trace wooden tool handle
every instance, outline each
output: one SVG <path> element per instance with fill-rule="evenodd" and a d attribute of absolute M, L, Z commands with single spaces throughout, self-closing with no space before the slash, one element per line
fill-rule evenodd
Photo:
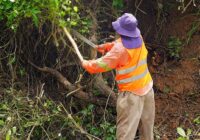
<path fill-rule="evenodd" d="M 78 56 L 81 62 L 84 60 L 83 57 L 80 52 L 75 41 L 74 40 L 71 35 L 65 27 L 63 27 L 63 29 L 68 38 L 72 44 L 72 45 L 74 48 L 76 52 L 76 53 Z"/>

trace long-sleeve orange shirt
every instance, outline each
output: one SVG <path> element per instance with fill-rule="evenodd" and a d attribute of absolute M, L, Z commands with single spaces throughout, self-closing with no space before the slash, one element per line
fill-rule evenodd
<path fill-rule="evenodd" d="M 119 46 L 119 44 L 116 40 L 115 42 L 103 44 L 98 47 L 98 51 L 104 54 L 105 53 L 106 53 L 105 55 L 100 58 L 99 58 L 95 60 L 84 60 L 82 65 L 88 72 L 92 74 L 96 73 L 105 72 L 116 68 L 124 65 L 128 62 L 129 56 L 129 55 L 125 48 Z"/>
<path fill-rule="evenodd" d="M 92 74 L 97 73 L 109 71 L 113 69 L 118 68 L 125 65 L 129 62 L 130 57 L 128 52 L 127 52 L 126 48 L 120 46 L 120 42 L 119 44 L 120 39 L 119 39 L 113 42 L 109 43 L 108 43 L 98 46 L 97 50 L 103 54 L 106 53 L 104 56 L 95 60 L 85 60 L 82 62 L 82 66 L 90 73 Z M 144 95 L 151 89 L 153 85 L 153 81 L 151 82 L 143 88 L 141 89 L 132 91 L 134 94 L 139 95 Z"/>

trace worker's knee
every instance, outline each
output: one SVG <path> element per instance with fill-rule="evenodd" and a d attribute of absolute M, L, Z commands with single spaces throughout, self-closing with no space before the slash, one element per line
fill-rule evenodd
<path fill-rule="evenodd" d="M 144 117 L 143 115 L 141 119 L 143 123 L 153 123 L 154 121 L 154 115 L 148 116 L 150 115 L 144 115 Z"/>

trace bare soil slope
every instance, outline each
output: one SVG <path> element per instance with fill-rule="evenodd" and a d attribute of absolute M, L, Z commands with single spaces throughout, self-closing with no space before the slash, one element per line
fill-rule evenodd
<path fill-rule="evenodd" d="M 171 140 L 177 138 L 176 128 L 180 126 L 185 129 L 189 128 L 193 130 L 193 135 L 199 134 L 200 130 L 200 124 L 194 124 L 194 119 L 200 116 L 200 29 L 198 28 L 192 37 L 189 44 L 183 47 L 181 53 L 181 60 L 177 62 L 171 61 L 168 62 L 156 67 L 154 70 L 154 83 L 156 91 L 156 111 L 157 109 L 156 116 L 156 129 L 155 129 L 157 136 L 161 137 L 161 139 L 166 140 Z M 185 16 L 178 19 L 174 20 L 168 25 L 167 30 L 169 36 L 174 36 L 184 40 L 188 39 L 187 33 L 191 30 L 193 22 L 199 19 L 193 15 L 188 15 L 190 16 Z M 195 138 L 190 137 L 194 140 Z"/>

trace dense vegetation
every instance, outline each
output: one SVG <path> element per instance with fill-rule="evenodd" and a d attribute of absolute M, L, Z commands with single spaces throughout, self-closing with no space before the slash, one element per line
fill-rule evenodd
<path fill-rule="evenodd" d="M 80 63 L 68 39 L 63 31 L 63 28 L 72 29 L 76 30 L 89 38 L 96 43 L 100 43 L 113 39 L 109 35 L 115 34 L 107 25 L 127 8 L 129 1 L 117 0 L 100 2 L 91 0 L 31 0 L 0 0 L 0 139 L 12 140 L 19 139 L 58 139 L 62 140 L 67 139 L 93 139 L 114 140 L 116 128 L 115 123 L 116 113 L 114 107 L 116 98 L 112 90 L 116 91 L 116 85 L 113 79 L 113 72 L 108 73 L 108 75 L 102 75 L 92 76 L 87 73 L 81 68 Z M 200 26 L 199 22 L 195 22 L 193 27 L 188 34 L 187 40 L 181 40 L 176 37 L 167 38 L 167 46 L 164 50 L 167 54 L 167 60 L 174 60 L 180 59 L 180 55 L 181 47 L 190 42 L 191 37 Z M 153 2 L 157 7 L 153 9 L 158 13 L 152 16 L 158 17 L 157 20 L 161 21 L 171 7 L 184 13 L 188 8 L 194 5 L 198 6 L 199 3 L 195 1 L 190 2 L 185 5 L 186 1 L 170 2 Z M 97 53 L 80 41 L 78 37 L 74 36 L 74 38 L 86 59 L 91 59 L 96 57 Z M 179 127 L 177 132 L 182 135 L 179 139 L 187 139 L 192 132 L 188 129 L 187 135 L 183 129 Z M 200 118 L 196 117 L 194 124 L 200 125 Z M 199 13 L 198 8 L 194 8 L 193 14 Z M 100 39 L 100 37 L 106 38 L 106 40 Z"/>

